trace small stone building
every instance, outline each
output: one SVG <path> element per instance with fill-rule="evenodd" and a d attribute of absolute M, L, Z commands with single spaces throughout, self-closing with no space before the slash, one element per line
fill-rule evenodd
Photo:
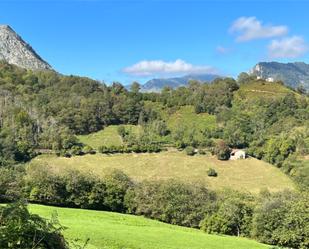
<path fill-rule="evenodd" d="M 230 160 L 246 159 L 244 158 L 246 158 L 246 154 L 244 150 L 238 149 L 233 149 L 230 154 Z"/>

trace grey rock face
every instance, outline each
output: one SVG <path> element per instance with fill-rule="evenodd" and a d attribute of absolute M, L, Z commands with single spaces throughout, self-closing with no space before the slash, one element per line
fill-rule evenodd
<path fill-rule="evenodd" d="M 277 80 L 281 80 L 287 85 L 291 87 L 296 88 L 302 85 L 308 92 L 309 88 L 309 64 L 302 62 L 289 63 L 269 62 L 259 62 L 250 72 L 250 74 L 266 80 L 271 82 Z"/>
<path fill-rule="evenodd" d="M 35 70 L 52 70 L 52 67 L 46 62 L 33 50 L 31 46 L 24 41 L 10 26 L 6 25 L 0 25 L 0 59 L 12 64 L 19 66 L 23 68 Z"/>

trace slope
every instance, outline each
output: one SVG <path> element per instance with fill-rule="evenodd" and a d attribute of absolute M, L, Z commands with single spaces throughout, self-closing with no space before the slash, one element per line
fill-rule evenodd
<path fill-rule="evenodd" d="M 157 180 L 176 179 L 188 183 L 193 183 L 200 182 L 213 189 L 231 188 L 236 190 L 247 191 L 254 193 L 258 193 L 262 188 L 267 188 L 271 191 L 278 191 L 286 188 L 293 189 L 295 184 L 282 172 L 277 168 L 265 162 L 252 158 L 234 161 L 219 161 L 214 157 L 202 155 L 197 155 L 192 157 L 188 156 L 183 152 L 173 151 L 168 151 L 155 154 L 143 153 L 145 154 L 125 154 L 105 155 L 99 154 L 68 158 L 52 156 L 40 156 L 32 160 L 32 163 L 39 163 L 48 167 L 57 174 L 65 174 L 66 171 L 75 169 L 88 174 L 92 174 L 98 177 L 103 177 L 110 169 L 119 169 L 135 180 L 139 181 L 146 180 Z M 218 177 L 207 177 L 207 171 L 210 167 L 215 169 L 218 173 Z"/>
<path fill-rule="evenodd" d="M 140 217 L 129 215 L 120 214 L 108 212 L 84 210 L 65 208 L 60 208 L 37 205 L 30 205 L 30 211 L 50 219 L 52 212 L 56 211 L 61 224 L 67 228 L 64 233 L 66 238 L 72 240 L 77 238 L 83 241 L 90 238 L 88 249 L 157 249 L 226 249 L 265 249 L 270 247 L 254 241 L 246 239 L 226 236 L 210 235 L 206 234 L 201 231 L 194 229 L 179 227 Z"/>

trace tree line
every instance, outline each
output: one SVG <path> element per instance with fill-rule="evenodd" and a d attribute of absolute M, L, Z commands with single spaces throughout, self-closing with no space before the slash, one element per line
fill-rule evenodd
<path fill-rule="evenodd" d="M 309 195 L 305 192 L 301 193 L 297 192 L 286 191 L 271 193 L 265 189 L 257 195 L 229 190 L 213 191 L 203 185 L 180 182 L 175 180 L 135 182 L 121 171 L 115 170 L 107 173 L 104 177 L 99 179 L 95 176 L 83 174 L 77 171 L 70 171 L 62 175 L 58 175 L 52 172 L 48 166 L 37 164 L 22 173 L 20 168 L 10 169 L 0 168 L 0 201 L 10 201 L 22 198 L 31 202 L 49 205 L 111 211 L 140 215 L 168 223 L 200 229 L 208 233 L 247 237 L 252 238 L 264 243 L 285 247 L 305 249 L 309 247 Z"/>

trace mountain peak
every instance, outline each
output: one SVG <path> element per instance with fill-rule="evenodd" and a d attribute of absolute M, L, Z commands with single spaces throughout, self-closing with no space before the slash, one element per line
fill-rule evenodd
<path fill-rule="evenodd" d="M 13 64 L 23 68 L 35 70 L 52 70 L 52 67 L 39 56 L 30 45 L 25 42 L 9 25 L 0 25 L 0 60 L 3 60 L 11 64 Z"/>
<path fill-rule="evenodd" d="M 309 64 L 302 62 L 287 63 L 273 62 L 261 62 L 256 64 L 254 68 L 249 73 L 256 76 L 259 78 L 271 81 L 281 80 L 287 85 L 293 88 L 298 88 L 296 87 L 302 86 L 309 91 Z"/>
<path fill-rule="evenodd" d="M 8 25 L 4 24 L 0 24 L 0 29 L 10 30 L 13 31 L 13 29 Z"/>
<path fill-rule="evenodd" d="M 187 86 L 191 79 L 192 80 L 196 80 L 202 82 L 210 82 L 214 80 L 215 79 L 220 77 L 219 75 L 209 74 L 190 74 L 181 77 L 165 78 L 155 78 L 148 81 L 142 86 L 142 91 L 145 92 L 159 92 L 166 86 L 173 88 L 175 88 L 183 86 Z"/>

